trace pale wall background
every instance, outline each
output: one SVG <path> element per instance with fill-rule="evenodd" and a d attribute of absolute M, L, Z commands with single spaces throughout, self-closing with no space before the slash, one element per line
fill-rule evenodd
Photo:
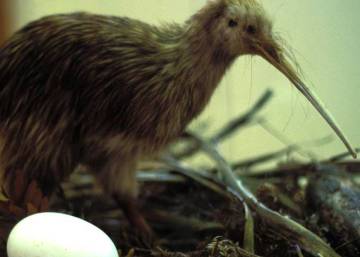
<path fill-rule="evenodd" d="M 297 52 L 298 60 L 306 76 L 308 82 L 317 92 L 337 119 L 350 140 L 356 146 L 360 146 L 360 71 L 359 67 L 360 53 L 359 49 L 360 43 L 359 29 L 360 25 L 360 1 L 356 0 L 339 1 L 335 0 L 262 0 L 274 21 L 275 27 Z M 259 58 L 244 57 L 239 59 L 225 77 L 207 109 L 191 126 L 195 128 L 208 121 L 210 127 L 209 135 L 227 121 L 248 109 L 267 88 L 272 88 L 276 96 L 261 114 L 291 142 L 313 141 L 333 133 L 314 110 L 283 76 L 268 64 Z M 44 0 L 13 0 L 16 17 L 14 29 L 17 29 L 29 21 L 48 14 L 82 10 L 106 14 L 111 14 L 134 17 L 152 23 L 171 21 L 182 22 L 204 5 L 206 0 Z M 238 160 L 283 148 L 285 146 L 259 126 L 250 126 L 220 147 L 229 160 Z M 324 158 L 345 150 L 340 141 L 336 139 L 329 144 L 319 147 L 306 147 L 320 158 Z"/>

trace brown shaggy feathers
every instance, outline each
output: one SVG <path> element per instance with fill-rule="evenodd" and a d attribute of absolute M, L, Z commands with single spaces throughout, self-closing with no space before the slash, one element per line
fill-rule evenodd
<path fill-rule="evenodd" d="M 0 139 L 1 144 L 0 163 L 0 172 L 7 187 L 11 182 L 15 170 L 23 172 L 30 179 L 37 179 L 44 190 L 50 193 L 56 185 L 80 163 L 86 165 L 95 172 L 105 188 L 112 194 L 132 197 L 136 195 L 135 171 L 136 161 L 141 156 L 151 154 L 159 150 L 182 132 L 188 123 L 203 110 L 228 67 L 240 53 L 239 42 L 221 31 L 228 30 L 224 16 L 229 5 L 241 6 L 249 1 L 236 1 L 218 0 L 211 1 L 183 25 L 172 24 L 156 27 L 134 19 L 81 13 L 48 16 L 29 24 L 15 34 L 0 50 Z"/>

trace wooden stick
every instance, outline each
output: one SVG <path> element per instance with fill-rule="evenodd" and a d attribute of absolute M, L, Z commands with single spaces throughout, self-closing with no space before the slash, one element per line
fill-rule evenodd
<path fill-rule="evenodd" d="M 236 132 L 240 128 L 244 126 L 249 124 L 254 118 L 259 111 L 263 109 L 263 108 L 269 101 L 273 97 L 273 92 L 269 89 L 265 91 L 265 92 L 248 112 L 232 120 L 226 124 L 216 133 L 212 136 L 209 140 L 215 144 L 216 144 L 224 140 Z M 199 150 L 199 145 L 192 141 L 193 144 L 183 151 L 174 156 L 178 159 L 182 159 L 191 156 Z"/>

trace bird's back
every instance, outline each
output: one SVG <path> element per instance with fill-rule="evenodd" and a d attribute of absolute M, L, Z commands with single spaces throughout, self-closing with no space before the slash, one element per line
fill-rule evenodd
<path fill-rule="evenodd" d="M 0 173 L 4 173 L 4 169 L 19 169 L 34 173 L 34 176 L 41 176 L 44 181 L 53 180 L 51 177 L 57 172 L 60 178 L 64 172 L 70 172 L 76 163 L 81 150 L 81 142 L 87 133 L 109 134 L 127 130 L 129 102 L 133 99 L 133 88 L 124 75 L 127 70 L 139 65 L 146 65 L 139 59 L 157 48 L 150 43 L 144 44 L 150 25 L 132 19 L 87 14 L 83 13 L 48 16 L 29 24 L 11 37 L 0 50 L 0 141 L 2 149 L 1 158 L 4 164 Z"/>
<path fill-rule="evenodd" d="M 50 16 L 31 23 L 15 34 L 0 50 L 0 121 L 4 121 L 10 117 L 37 113 L 43 121 L 50 125 L 60 118 L 56 116 L 77 109 L 72 106 L 82 100 L 76 97 L 90 97 L 95 94 L 100 94 L 107 84 L 112 84 L 111 78 L 117 75 L 118 66 L 127 65 L 125 61 L 120 63 L 114 54 L 127 58 L 131 58 L 129 49 L 137 49 L 142 42 L 142 33 L 138 32 L 139 43 L 135 41 L 136 31 L 145 25 L 129 19 L 86 14 L 82 13 L 75 14 Z M 118 79 L 117 84 L 122 83 Z"/>

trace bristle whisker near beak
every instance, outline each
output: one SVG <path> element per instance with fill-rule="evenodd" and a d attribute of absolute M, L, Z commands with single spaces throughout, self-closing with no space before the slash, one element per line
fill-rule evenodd
<path fill-rule="evenodd" d="M 256 45 L 256 49 L 259 55 L 266 60 L 287 77 L 292 84 L 299 90 L 314 107 L 325 120 L 328 124 L 333 130 L 346 147 L 351 155 L 355 158 L 357 157 L 357 154 L 340 128 L 335 119 L 332 115 L 327 109 L 315 92 L 314 92 L 304 84 L 300 77 L 301 71 L 300 66 L 297 62 L 291 50 L 279 46 L 279 45 L 275 40 L 270 42 L 264 43 L 258 42 Z"/>

